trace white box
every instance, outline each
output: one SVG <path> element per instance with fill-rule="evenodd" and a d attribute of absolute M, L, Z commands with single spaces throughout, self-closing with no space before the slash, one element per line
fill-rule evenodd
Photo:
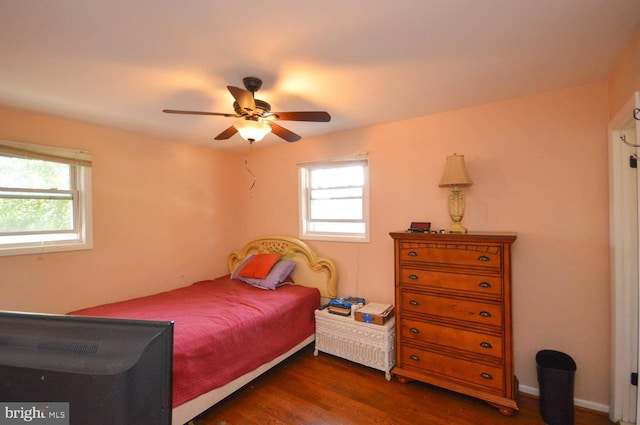
<path fill-rule="evenodd" d="M 391 379 L 391 370 L 395 364 L 395 318 L 391 318 L 383 325 L 376 325 L 355 321 L 353 317 L 345 317 L 329 313 L 326 309 L 315 311 L 316 327 L 315 356 L 320 351 L 347 359 L 384 372 L 387 380 Z"/>

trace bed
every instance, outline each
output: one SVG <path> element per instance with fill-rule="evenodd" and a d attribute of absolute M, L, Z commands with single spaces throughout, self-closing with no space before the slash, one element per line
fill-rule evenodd
<path fill-rule="evenodd" d="M 312 342 L 315 337 L 314 311 L 325 301 L 337 295 L 337 273 L 333 262 L 316 254 L 307 244 L 295 238 L 284 236 L 268 236 L 251 241 L 240 250 L 231 253 L 228 258 L 228 275 L 211 280 L 200 281 L 188 286 L 144 297 L 74 311 L 68 314 L 92 316 L 174 321 L 174 352 L 172 425 L 180 425 L 186 423 L 238 389 Z M 287 283 L 270 290 L 256 287 L 236 279 L 234 272 L 239 270 L 255 256 L 267 257 L 269 253 L 295 264 Z"/>

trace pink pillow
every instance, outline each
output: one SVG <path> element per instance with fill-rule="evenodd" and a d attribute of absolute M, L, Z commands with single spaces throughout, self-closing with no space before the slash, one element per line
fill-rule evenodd
<path fill-rule="evenodd" d="M 280 254 L 257 254 L 248 262 L 244 266 L 237 274 L 237 276 L 242 277 L 258 279 L 265 279 L 273 267 L 279 260 L 283 256 Z"/>

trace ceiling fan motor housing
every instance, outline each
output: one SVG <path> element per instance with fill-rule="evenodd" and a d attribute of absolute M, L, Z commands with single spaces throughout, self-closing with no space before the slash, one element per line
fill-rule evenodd
<path fill-rule="evenodd" d="M 254 99 L 256 108 L 256 110 L 253 114 L 249 114 L 237 103 L 239 102 L 234 102 L 233 106 L 236 113 L 241 116 L 248 116 L 257 115 L 261 116 L 265 114 L 270 112 L 271 108 L 270 104 L 264 101 L 258 99 Z"/>

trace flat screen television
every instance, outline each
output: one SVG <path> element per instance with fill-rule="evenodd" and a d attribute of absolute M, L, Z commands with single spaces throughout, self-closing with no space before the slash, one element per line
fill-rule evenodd
<path fill-rule="evenodd" d="M 0 415 L 25 415 L 36 409 L 36 404 L 49 403 L 64 409 L 46 414 L 68 415 L 68 424 L 73 425 L 127 425 L 132 424 L 171 425 L 172 386 L 173 322 L 152 321 L 0 311 L 0 403 L 6 406 L 0 409 Z"/>

